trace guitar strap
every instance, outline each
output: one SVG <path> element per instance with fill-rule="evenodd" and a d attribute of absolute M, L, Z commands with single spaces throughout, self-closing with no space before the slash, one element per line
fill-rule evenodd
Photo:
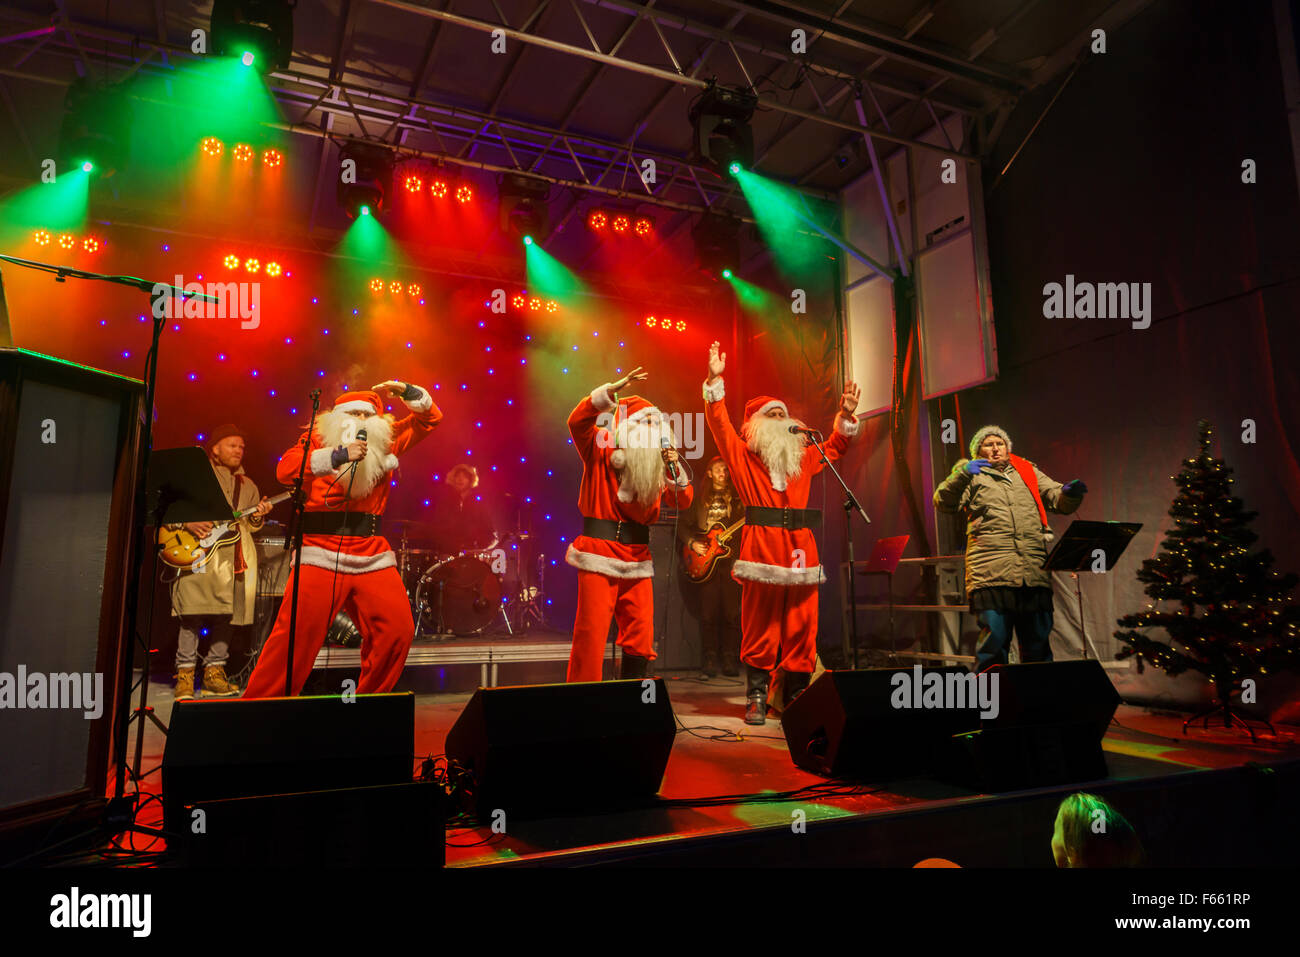
<path fill-rule="evenodd" d="M 248 565 L 244 555 L 243 540 L 244 536 L 242 526 L 240 526 L 240 547 L 236 548 L 235 571 L 237 575 L 246 572 Z M 235 473 L 232 508 L 238 510 L 241 497 L 241 489 L 243 481 L 243 475 Z"/>

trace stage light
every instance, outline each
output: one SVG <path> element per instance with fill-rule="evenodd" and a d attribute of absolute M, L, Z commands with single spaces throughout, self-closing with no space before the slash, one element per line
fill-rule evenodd
<path fill-rule="evenodd" d="M 350 142 L 340 148 L 342 171 L 338 181 L 336 199 L 347 215 L 354 219 L 359 215 L 378 215 L 384 212 L 392 190 L 395 161 L 393 153 L 385 147 L 372 143 Z"/>
<path fill-rule="evenodd" d="M 273 277 L 280 277 L 282 270 L 281 265 L 276 262 L 268 262 L 265 268 L 266 275 Z"/>
<path fill-rule="evenodd" d="M 293 4 L 286 0 L 214 0 L 211 13 L 210 30 L 213 52 L 221 56 L 238 57 L 245 67 L 255 65 L 263 72 L 286 69 L 289 65 L 293 44 Z"/>
<path fill-rule="evenodd" d="M 59 244 L 62 249 L 69 250 L 75 248 L 76 243 L 76 239 L 74 235 L 70 233 L 62 233 L 59 238 Z"/>
<path fill-rule="evenodd" d="M 433 198 L 437 199 L 441 199 L 446 197 L 448 190 L 448 185 L 446 181 L 442 179 L 436 179 L 430 182 L 430 192 Z"/>
<path fill-rule="evenodd" d="M 254 151 L 250 145 L 241 143 L 234 146 L 232 153 L 234 159 L 240 162 L 247 162 L 251 161 L 254 155 Z"/>
<path fill-rule="evenodd" d="M 549 217 L 546 203 L 550 190 L 549 183 L 531 176 L 514 173 L 504 173 L 498 178 L 499 208 L 499 228 L 507 234 L 523 237 L 544 239 L 549 231 Z"/>
<path fill-rule="evenodd" d="M 395 295 L 400 294 L 402 290 L 402 282 L 394 280 L 389 285 L 390 292 Z"/>
<path fill-rule="evenodd" d="M 620 214 L 615 216 L 611 222 L 611 227 L 612 231 L 620 235 L 626 232 L 630 225 L 629 217 Z"/>
<path fill-rule="evenodd" d="M 696 224 L 692 231 L 697 263 L 702 270 L 715 275 L 739 260 L 739 239 L 740 221 L 734 217 L 713 213 L 705 213 Z"/>
<path fill-rule="evenodd" d="M 95 237 L 92 236 L 84 238 L 82 245 L 85 252 L 92 254 L 98 252 L 101 246 L 100 241 Z"/>
<path fill-rule="evenodd" d="M 529 299 L 529 310 L 534 312 L 539 310 L 541 307 L 541 299 L 534 297 Z"/>
<path fill-rule="evenodd" d="M 227 254 L 223 260 L 224 266 L 228 269 L 235 269 L 239 267 L 241 261 L 239 256 L 234 254 Z"/>
<path fill-rule="evenodd" d="M 89 173 L 93 171 L 94 167 L 93 162 L 87 161 L 83 162 L 81 167 L 83 172 Z"/>
<path fill-rule="evenodd" d="M 720 175 L 735 164 L 748 168 L 753 162 L 754 147 L 752 130 L 749 124 L 757 103 L 757 97 L 751 93 L 711 84 L 692 105 L 689 112 L 693 135 L 688 161 L 696 165 L 704 165 Z"/>
<path fill-rule="evenodd" d="M 67 92 L 64 103 L 64 113 L 59 139 L 59 152 L 62 168 L 76 167 L 103 178 L 110 177 L 124 166 L 129 153 L 132 112 L 130 103 L 119 87 L 97 84 L 85 76 L 73 82 Z"/>
<path fill-rule="evenodd" d="M 262 158 L 264 166 L 271 168 L 277 168 L 282 165 L 283 157 L 280 151 L 273 148 L 269 148 L 263 151 Z"/>
<path fill-rule="evenodd" d="M 655 328 L 657 325 L 657 319 L 654 315 L 646 317 L 645 321 L 645 325 L 650 328 Z"/>
<path fill-rule="evenodd" d="M 728 170 L 731 175 L 734 176 L 738 175 L 740 173 L 742 166 L 738 163 L 734 162 L 729 165 Z"/>
<path fill-rule="evenodd" d="M 421 177 L 417 175 L 411 174 L 404 177 L 404 185 L 407 191 L 411 193 L 417 193 L 421 191 L 423 187 L 423 183 Z"/>
<path fill-rule="evenodd" d="M 421 291 L 421 287 L 418 284 L 412 283 L 407 286 L 407 294 L 413 297 L 418 297 Z"/>
<path fill-rule="evenodd" d="M 727 268 L 722 271 L 722 276 L 728 279 L 732 278 L 733 274 L 731 269 Z"/>
<path fill-rule="evenodd" d="M 468 185 L 461 184 L 456 191 L 456 200 L 462 204 L 466 204 L 472 201 L 473 197 L 473 189 Z"/>
<path fill-rule="evenodd" d="M 556 313 L 559 307 L 557 302 L 553 300 L 549 300 L 546 304 L 546 311 L 550 313 Z"/>
<path fill-rule="evenodd" d="M 589 213 L 587 221 L 589 228 L 598 232 L 604 230 L 608 223 L 608 218 L 605 212 L 599 209 L 594 209 Z"/>
<path fill-rule="evenodd" d="M 634 230 L 637 236 L 643 238 L 649 236 L 653 230 L 653 223 L 648 217 L 641 217 L 636 220 Z"/>
<path fill-rule="evenodd" d="M 45 230 L 37 230 L 33 235 L 33 241 L 39 246 L 43 246 L 48 245 L 51 240 L 51 236 L 49 232 Z"/>
<path fill-rule="evenodd" d="M 681 320 L 677 320 L 676 327 L 677 331 L 684 331 L 686 327 L 686 323 Z"/>
<path fill-rule="evenodd" d="M 512 306 L 517 309 L 522 309 L 525 305 L 526 301 L 524 296 L 521 294 L 516 294 L 511 301 Z"/>
<path fill-rule="evenodd" d="M 222 141 L 215 137 L 206 137 L 201 142 L 201 149 L 204 154 L 211 157 L 217 157 L 221 156 L 224 150 L 224 145 Z"/>
<path fill-rule="evenodd" d="M 260 261 L 255 258 L 247 258 L 244 263 L 244 268 L 251 273 L 255 273 L 259 271 L 260 267 Z"/>
<path fill-rule="evenodd" d="M 526 235 L 522 238 L 525 245 L 530 246 L 533 244 L 533 240 L 530 235 Z"/>
<path fill-rule="evenodd" d="M 375 278 L 370 281 L 369 287 L 372 292 L 377 294 L 382 292 L 384 287 L 384 283 L 382 279 Z"/>

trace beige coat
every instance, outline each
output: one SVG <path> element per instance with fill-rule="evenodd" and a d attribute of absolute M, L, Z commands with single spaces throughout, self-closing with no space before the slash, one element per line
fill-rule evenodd
<path fill-rule="evenodd" d="M 938 510 L 951 513 L 962 512 L 967 515 L 967 542 L 965 568 L 967 594 L 984 587 L 1051 587 L 1050 575 L 1042 566 L 1048 551 L 1039 514 L 1031 492 L 1016 470 L 1009 465 L 1004 470 L 988 469 L 973 477 L 963 469 L 969 460 L 963 458 L 934 493 L 934 505 Z M 1044 510 L 1067 515 L 1079 507 L 1083 497 L 1073 498 L 1062 494 L 1062 486 L 1033 466 Z"/>
<path fill-rule="evenodd" d="M 209 615 L 229 615 L 233 625 L 252 624 L 257 582 L 257 555 L 250 529 L 260 527 L 263 521 L 259 516 L 240 523 L 240 540 L 216 550 L 199 572 L 181 572 L 172 589 L 172 616 Z M 214 462 L 213 470 L 227 499 L 235 509 L 253 508 L 257 505 L 261 497 L 256 485 L 245 476 L 240 489 L 239 502 L 234 502 L 235 475 L 245 475 L 242 466 L 235 474 Z M 247 570 L 235 575 L 235 548 L 242 550 Z"/>

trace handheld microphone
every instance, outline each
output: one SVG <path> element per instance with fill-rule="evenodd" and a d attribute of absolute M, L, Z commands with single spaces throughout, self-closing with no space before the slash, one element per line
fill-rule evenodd
<path fill-rule="evenodd" d="M 788 431 L 792 434 L 821 435 L 817 430 L 796 425 L 790 425 Z"/>
<path fill-rule="evenodd" d="M 678 478 L 678 470 L 675 462 L 667 462 L 669 473 L 675 483 Z M 660 434 L 660 443 L 661 449 L 667 449 L 672 448 L 667 436 Z"/>

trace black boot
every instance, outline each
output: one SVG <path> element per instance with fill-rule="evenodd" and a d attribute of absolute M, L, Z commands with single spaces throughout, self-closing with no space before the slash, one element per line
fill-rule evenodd
<path fill-rule="evenodd" d="M 747 708 L 745 716 L 745 723 L 753 725 L 765 725 L 766 717 L 769 675 L 765 669 L 756 668 L 745 663 L 745 668 L 747 679 Z"/>
<path fill-rule="evenodd" d="M 637 679 L 643 679 L 647 676 L 649 659 L 624 652 L 622 656 L 622 661 L 619 676 L 620 680 Z"/>
<path fill-rule="evenodd" d="M 800 694 L 807 688 L 811 678 L 811 673 L 786 672 L 783 677 L 782 689 L 783 695 L 783 701 L 782 710 L 788 709 L 790 705 L 795 699 Z"/>

